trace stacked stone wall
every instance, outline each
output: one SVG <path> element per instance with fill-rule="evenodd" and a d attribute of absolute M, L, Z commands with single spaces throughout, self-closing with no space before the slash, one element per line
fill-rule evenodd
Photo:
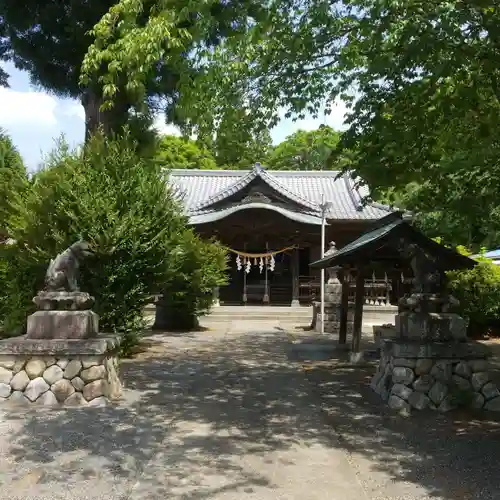
<path fill-rule="evenodd" d="M 99 406 L 119 398 L 121 394 L 121 384 L 119 374 L 119 361 L 117 355 L 100 355 L 61 356 L 18 354 L 11 355 L 0 355 L 0 402 L 8 402 L 18 404 L 38 404 L 52 406 L 64 405 L 69 406 Z"/>
<path fill-rule="evenodd" d="M 489 364 L 486 357 L 477 352 L 474 359 L 474 351 L 481 351 L 473 347 L 469 355 L 460 356 L 460 351 L 465 351 L 465 344 L 445 347 L 448 352 L 455 350 L 457 355 L 447 359 L 439 356 L 435 345 L 420 346 L 421 355 L 406 357 L 391 353 L 394 349 L 386 348 L 392 341 L 385 341 L 379 366 L 371 382 L 371 387 L 394 409 L 405 410 L 418 409 L 416 410 L 430 409 L 446 411 L 462 406 L 495 411 L 500 411 L 500 392 L 491 379 L 489 373 Z M 435 357 L 428 356 L 436 353 Z"/>

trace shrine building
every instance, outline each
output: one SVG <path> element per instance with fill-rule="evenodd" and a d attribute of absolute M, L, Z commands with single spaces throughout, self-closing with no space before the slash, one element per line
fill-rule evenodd
<path fill-rule="evenodd" d="M 359 237 L 376 221 L 391 213 L 390 207 L 375 203 L 362 204 L 367 192 L 364 188 L 358 188 L 351 176 L 334 171 L 269 171 L 257 164 L 250 170 L 203 170 L 191 169 L 170 171 L 170 181 L 178 191 L 190 223 L 202 237 L 216 237 L 229 253 L 229 283 L 219 290 L 220 304 L 257 304 L 290 305 L 309 304 L 319 296 L 319 270 L 311 270 L 309 265 L 321 257 L 321 227 L 324 202 L 326 248 L 333 241 L 338 249 Z M 379 288 L 373 300 L 388 301 L 388 292 Z M 387 282 L 387 277 L 373 277 L 373 281 Z"/>

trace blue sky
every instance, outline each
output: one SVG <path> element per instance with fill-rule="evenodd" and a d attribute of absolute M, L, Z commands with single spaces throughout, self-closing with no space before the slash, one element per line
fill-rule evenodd
<path fill-rule="evenodd" d="M 0 127 L 8 132 L 22 155 L 28 168 L 32 170 L 36 169 L 42 160 L 43 156 L 53 148 L 56 140 L 63 134 L 68 142 L 74 146 L 80 144 L 84 137 L 84 112 L 78 101 L 66 98 L 60 98 L 30 85 L 30 79 L 28 73 L 17 70 L 10 64 L 3 63 L 2 66 L 10 76 L 9 82 L 10 88 L 0 88 Z M 270 133 L 275 144 L 280 142 L 292 133 L 299 129 L 310 130 L 316 129 L 322 124 L 327 124 L 336 129 L 341 129 L 346 108 L 340 103 L 335 106 L 331 115 L 314 119 L 308 116 L 303 120 L 294 121 L 290 119 L 283 119 Z M 164 123 L 163 117 L 157 116 L 156 127 L 163 133 L 176 133 L 175 128 Z"/>

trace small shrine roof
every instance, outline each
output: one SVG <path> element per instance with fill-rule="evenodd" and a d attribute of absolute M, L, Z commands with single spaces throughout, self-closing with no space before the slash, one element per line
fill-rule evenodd
<path fill-rule="evenodd" d="M 437 259 L 439 267 L 444 270 L 450 269 L 471 268 L 477 263 L 470 258 L 462 255 L 450 248 L 444 246 L 427 237 L 410 223 L 404 216 L 402 212 L 393 212 L 374 223 L 370 229 L 355 240 L 340 249 L 336 252 L 310 264 L 312 268 L 323 268 L 347 265 L 357 265 L 361 263 L 366 265 L 379 260 L 386 260 L 388 255 L 398 255 L 397 248 L 402 241 L 406 243 L 415 243 L 427 253 Z"/>

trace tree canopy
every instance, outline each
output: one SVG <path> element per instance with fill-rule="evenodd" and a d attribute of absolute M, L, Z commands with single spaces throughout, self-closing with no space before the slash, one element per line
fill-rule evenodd
<path fill-rule="evenodd" d="M 213 156 L 209 149 L 199 144 L 195 141 L 187 138 L 170 135 L 165 135 L 159 140 L 156 156 L 157 161 L 163 166 L 174 169 L 216 169 L 217 165 Z"/>
<path fill-rule="evenodd" d="M 182 122 L 176 111 L 181 76 L 188 80 L 197 70 L 192 63 L 192 49 L 195 42 L 207 48 L 214 47 L 225 37 L 238 30 L 237 18 L 246 19 L 252 11 L 259 12 L 258 2 L 253 0 L 205 2 L 199 16 L 195 14 L 194 2 L 176 1 L 168 3 L 173 13 L 167 17 L 154 0 L 136 0 L 116 3 L 116 0 L 95 0 L 81 1 L 47 0 L 43 2 L 36 0 L 0 0 L 0 60 L 11 60 L 19 68 L 27 71 L 34 83 L 55 94 L 80 99 L 85 109 L 88 135 L 101 125 L 106 132 L 119 129 L 128 122 L 131 114 L 145 115 L 141 120 L 147 128 L 151 123 L 150 111 L 163 110 L 170 122 Z M 95 65 L 96 78 L 80 81 L 81 66 L 86 52 L 95 53 L 93 28 L 101 20 L 100 27 L 109 22 L 118 29 L 107 36 L 99 26 L 96 32 L 105 38 L 107 50 L 124 49 L 123 36 L 130 36 L 140 46 L 145 33 L 154 33 L 163 39 L 150 50 L 161 50 L 161 56 L 148 54 L 140 70 L 143 85 L 139 93 L 134 85 L 134 80 L 126 68 L 113 82 L 114 108 L 105 110 L 102 105 L 110 90 L 106 77 L 105 64 L 120 65 L 117 58 L 105 58 Z M 173 37 L 162 37 L 160 19 L 173 22 L 173 31 L 179 35 L 184 34 L 182 47 Z M 6 83 L 6 74 L 0 70 L 0 85 Z M 200 20 L 200 15 L 211 19 L 210 26 Z"/>
<path fill-rule="evenodd" d="M 454 226 L 467 230 L 467 242 L 473 244 L 500 244 L 500 209 L 498 191 L 500 172 L 497 132 L 500 118 L 500 9 L 479 0 L 463 2 L 406 0 L 346 0 L 333 3 L 328 0 L 269 0 L 266 4 L 266 16 L 258 22 L 243 12 L 237 36 L 228 37 L 212 51 L 197 43 L 192 33 L 175 29 L 177 14 L 158 1 L 158 10 L 143 30 L 133 21 L 123 29 L 118 29 L 118 21 L 133 12 L 130 6 L 144 3 L 121 0 L 112 15 L 105 16 L 95 31 L 97 39 L 85 62 L 84 71 L 88 73 L 106 61 L 109 86 L 122 72 L 128 72 L 133 86 L 140 87 L 144 78 L 140 68 L 152 65 L 166 54 L 160 47 L 167 34 L 170 45 L 197 47 L 197 64 L 204 71 L 183 80 L 182 109 L 200 129 L 213 126 L 214 115 L 219 118 L 238 101 L 246 103 L 252 119 L 247 126 L 261 129 L 277 122 L 280 107 L 290 115 L 316 114 L 325 107 L 327 114 L 338 95 L 351 106 L 347 119 L 348 128 L 339 146 L 358 151 L 349 168 L 376 190 L 405 189 L 408 184 L 418 182 L 419 188 L 412 195 L 415 207 L 439 213 L 443 221 L 452 213 Z M 199 15 L 200 29 L 206 29 L 212 21 L 201 11 Z M 196 5 L 187 3 L 183 15 L 192 15 Z M 118 36 L 119 40 L 108 44 L 110 36 Z"/>
<path fill-rule="evenodd" d="M 245 123 L 253 118 L 247 112 L 244 106 L 231 108 L 222 118 L 216 129 L 215 136 L 211 143 L 213 152 L 218 166 L 223 169 L 246 169 L 251 168 L 257 162 L 264 163 L 267 156 L 272 149 L 272 142 L 269 130 L 267 128 L 257 129 L 253 129 Z"/>
<path fill-rule="evenodd" d="M 9 236 L 10 231 L 8 230 L 9 222 L 13 210 L 13 206 L 17 201 L 18 196 L 22 193 L 26 186 L 27 182 L 27 173 L 20 154 L 14 146 L 9 136 L 0 128 L 0 242 L 4 239 Z"/>
<path fill-rule="evenodd" d="M 0 0 L 0 54 L 6 60 L 11 60 L 16 67 L 29 73 L 32 83 L 60 96 L 82 99 L 84 95 L 84 90 L 79 83 L 80 68 L 83 59 L 92 41 L 92 37 L 89 32 L 115 2 L 111 0 L 92 0 L 88 2 L 66 2 L 59 0 L 48 0 L 42 3 L 36 0 L 28 0 L 21 2 L 14 0 Z M 86 110 L 87 120 L 90 120 L 91 104 L 88 100 L 83 103 Z M 94 117 L 94 121 L 99 122 L 98 117 Z M 98 88 L 94 82 L 93 87 Z M 96 109 L 93 114 L 98 114 Z"/>
<path fill-rule="evenodd" d="M 328 126 L 322 125 L 318 129 L 309 131 L 300 130 L 290 135 L 273 149 L 268 156 L 265 163 L 267 168 L 277 170 L 322 170 L 332 165 L 332 161 L 329 161 L 333 151 L 337 148 L 340 138 L 340 134 Z"/>

